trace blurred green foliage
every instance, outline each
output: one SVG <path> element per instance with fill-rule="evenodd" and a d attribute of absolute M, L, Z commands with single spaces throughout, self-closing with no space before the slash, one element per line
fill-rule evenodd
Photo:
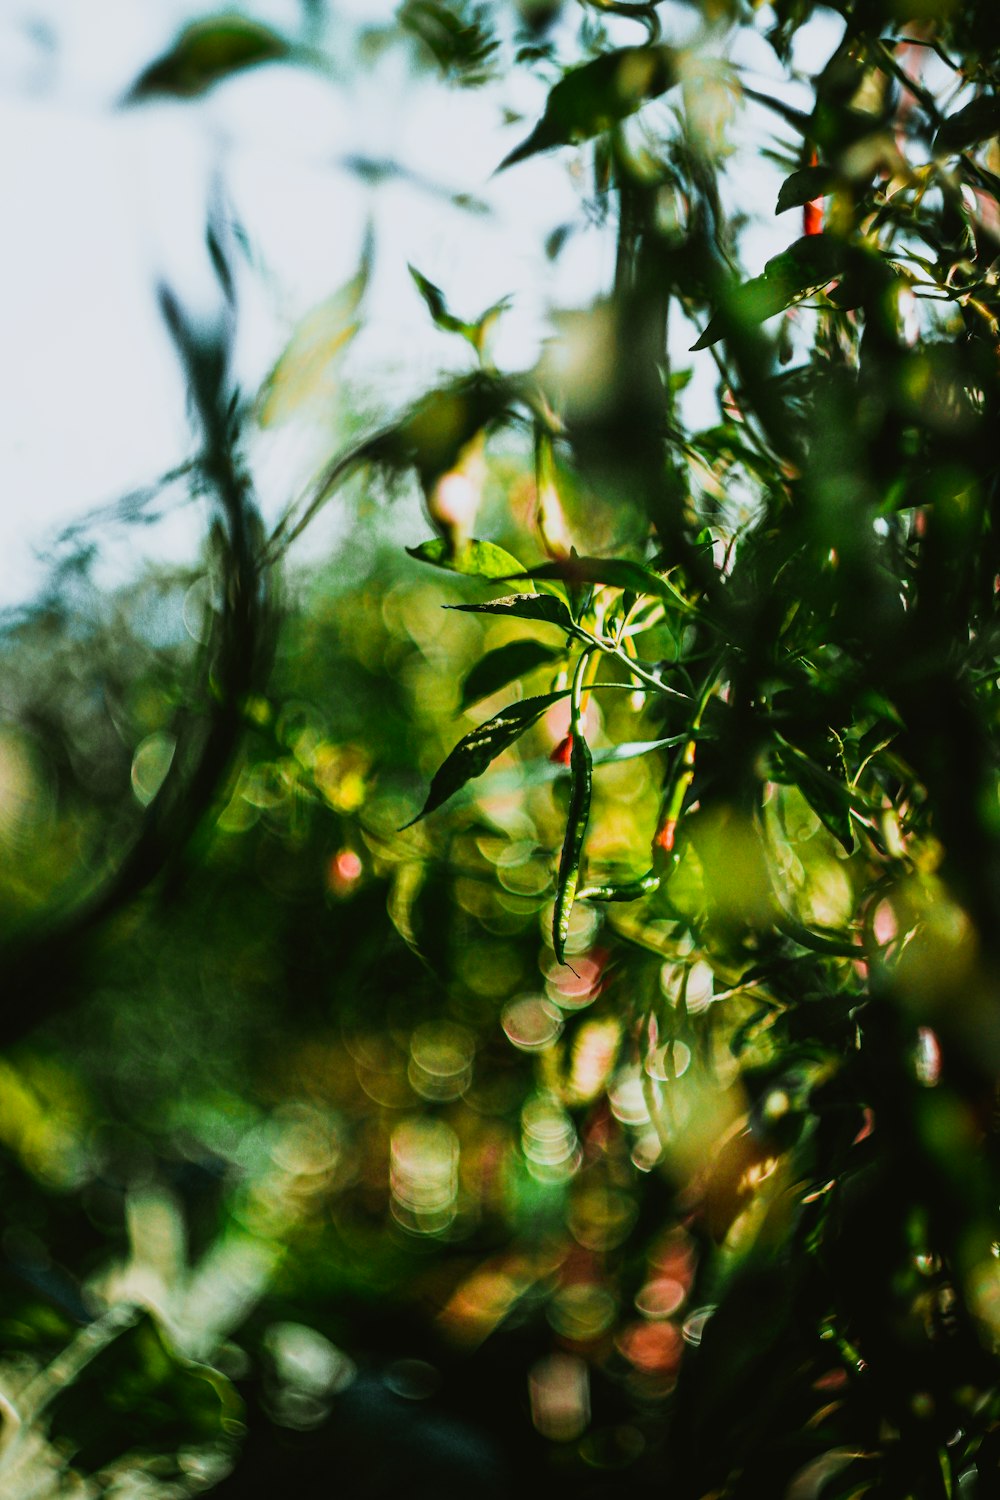
<path fill-rule="evenodd" d="M 531 1475 L 553 1493 L 912 1500 L 995 1494 L 1000 1465 L 997 1083 L 1000 1066 L 1000 788 L 997 743 L 998 87 L 994 7 L 706 3 L 688 6 L 608 4 L 403 5 L 391 37 L 453 82 L 482 84 L 529 65 L 550 82 L 549 101 L 506 167 L 539 150 L 572 151 L 594 172 L 582 216 L 613 223 L 618 253 L 606 299 L 563 316 L 534 370 L 498 370 L 487 344 L 504 302 L 465 323 L 438 286 L 410 267 L 432 322 L 477 362 L 334 454 L 268 535 L 254 501 L 247 435 L 326 391 L 363 314 L 370 260 L 299 329 L 254 406 L 228 386 L 231 330 L 197 327 L 166 288 L 160 302 L 187 375 L 201 447 L 161 488 L 200 501 L 209 519 L 200 563 L 110 592 L 96 582 L 102 530 L 76 534 L 47 597 L 7 622 L 0 778 L 2 965 L 0 1148 L 6 1207 L 0 1299 L 0 1488 L 13 1495 L 353 1494 L 507 1492 Z M 202 93 L 252 64 L 321 65 L 322 52 L 232 16 L 191 26 L 125 97 Z M 734 142 L 751 107 L 786 131 L 777 211 L 802 213 L 784 251 L 747 275 L 725 201 Z M 782 63 L 813 12 L 842 18 L 804 110 L 750 88 L 728 49 L 742 27 L 764 31 Z M 292 544 L 332 496 L 358 519 L 332 563 L 292 572 Z M 713 412 L 692 414 L 666 333 L 681 318 L 719 378 Z M 369 498 L 384 491 L 423 504 L 435 535 L 407 554 Z M 234 285 L 215 239 L 222 292 Z"/>

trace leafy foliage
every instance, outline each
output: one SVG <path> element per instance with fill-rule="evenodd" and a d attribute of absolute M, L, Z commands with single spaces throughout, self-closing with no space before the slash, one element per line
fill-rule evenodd
<path fill-rule="evenodd" d="M 150 65 L 141 75 L 124 100 L 128 105 L 159 96 L 190 98 L 200 95 L 225 78 L 261 64 L 281 60 L 289 55 L 290 45 L 274 30 L 235 14 L 230 14 L 193 23 L 184 31 L 170 51 Z"/>
<path fill-rule="evenodd" d="M 149 641 L 145 590 L 104 603 L 78 555 L 73 610 L 45 607 L 9 624 L 0 815 L 7 994 L 0 1128 L 14 1235 L 6 1237 L 4 1396 L 22 1427 L 0 1465 L 182 1478 L 200 1464 L 223 1493 L 290 1486 L 290 1469 L 395 1434 L 406 1467 L 447 1489 L 392 1404 L 438 1373 L 446 1392 L 441 1448 L 505 1494 L 540 1466 L 552 1492 L 851 1498 L 994 1494 L 1000 1472 L 998 1046 L 1000 891 L 997 455 L 1000 221 L 995 7 L 920 7 L 911 26 L 897 4 L 778 0 L 769 13 L 713 4 L 682 48 L 664 40 L 665 6 L 595 4 L 533 130 L 502 164 L 569 147 L 595 184 L 580 213 L 615 233 L 615 276 L 598 304 L 565 316 L 534 369 L 493 366 L 486 338 L 504 303 L 466 323 L 422 271 L 410 270 L 432 324 L 471 345 L 477 361 L 354 438 L 264 536 L 245 464 L 247 411 L 229 386 L 227 342 L 197 333 L 170 292 L 161 297 L 202 429 L 199 458 L 167 479 L 208 496 L 214 523 L 200 578 L 151 579 L 180 621 L 201 588 L 197 649 Z M 274 575 L 291 545 L 348 477 L 414 483 L 437 534 L 405 554 L 386 537 L 316 575 L 277 625 Z M 802 232 L 748 275 L 723 188 L 748 113 L 794 134 L 776 209 L 803 210 Z M 270 376 L 258 413 L 276 421 L 331 375 L 361 316 L 369 262 L 297 332 Z M 196 96 L 228 73 L 279 54 L 269 32 L 229 19 L 192 26 L 132 91 Z M 398 13 L 447 79 L 503 79 L 506 54 L 490 8 L 418 4 Z M 783 65 L 807 20 L 837 14 L 807 109 L 753 91 L 729 61 L 739 27 L 763 27 Z M 519 57 L 548 77 L 571 42 L 552 5 L 522 5 Z M 719 380 L 711 411 L 686 382 L 707 367 Z M 486 1410 L 510 1457 L 481 1435 Z"/>

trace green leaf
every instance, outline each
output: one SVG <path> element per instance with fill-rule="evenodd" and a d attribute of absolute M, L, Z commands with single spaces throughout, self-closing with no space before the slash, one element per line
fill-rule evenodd
<path fill-rule="evenodd" d="M 743 327 L 763 322 L 805 296 L 820 290 L 843 273 L 849 250 L 844 242 L 827 233 L 802 237 L 782 253 L 768 262 L 762 275 L 732 289 L 723 307 L 710 322 L 691 350 L 706 348 Z"/>
<path fill-rule="evenodd" d="M 453 806 L 461 806 L 477 797 L 501 796 L 558 781 L 571 774 L 565 765 L 552 762 L 547 756 L 524 760 L 515 770 L 493 772 L 478 789 L 467 788 L 456 796 Z M 630 742 L 595 749 L 591 751 L 593 767 L 622 762 L 677 745 L 687 740 L 687 734 L 652 741 Z M 591 692 L 598 685 L 592 685 Z"/>
<path fill-rule="evenodd" d="M 385 428 L 334 460 L 301 498 L 288 508 L 269 540 L 270 556 L 276 556 L 301 534 L 336 491 L 362 464 L 373 464 L 393 474 L 414 467 L 427 494 L 437 480 L 458 462 L 464 450 L 481 432 L 504 419 L 516 394 L 513 385 L 481 370 L 432 391 L 414 405 L 392 426 Z M 445 566 L 442 561 L 428 556 L 426 560 Z"/>
<path fill-rule="evenodd" d="M 560 858 L 553 915 L 553 948 L 559 963 L 565 960 L 565 943 L 579 879 L 582 854 L 590 813 L 592 790 L 592 759 L 590 749 L 579 727 L 574 725 L 570 763 L 571 787 L 566 829 Z"/>
<path fill-rule="evenodd" d="M 465 339 L 480 355 L 493 326 L 501 314 L 510 304 L 510 297 L 505 297 L 493 304 L 474 322 L 463 321 L 451 312 L 441 289 L 427 278 L 412 264 L 407 265 L 416 286 L 436 326 L 443 331 L 457 334 Z"/>
<path fill-rule="evenodd" d="M 538 667 L 559 659 L 563 654 L 562 650 L 532 639 L 521 639 L 503 645 L 489 652 L 471 668 L 462 685 L 460 707 L 465 709 L 481 699 L 489 696 Z"/>
<path fill-rule="evenodd" d="M 397 13 L 397 23 L 422 41 L 445 76 L 467 86 L 483 84 L 491 77 L 496 53 L 500 44 L 491 33 L 489 12 L 486 6 L 458 1 L 449 5 L 437 0 L 406 0 Z"/>
<path fill-rule="evenodd" d="M 936 134 L 933 146 L 935 154 L 951 155 L 1000 135 L 1000 96 L 990 94 L 978 97 L 949 117 L 942 123 Z"/>
<path fill-rule="evenodd" d="M 509 577 L 511 566 L 517 567 L 521 566 L 515 558 L 503 548 L 491 542 L 470 539 L 464 546 L 457 550 L 452 550 L 445 539 L 435 538 L 406 550 L 411 557 L 439 568 L 466 576 L 497 580 Z"/>
<path fill-rule="evenodd" d="M 694 609 L 672 584 L 652 570 L 637 562 L 624 559 L 610 559 L 573 555 L 571 557 L 543 564 L 532 570 L 531 574 L 522 573 L 508 576 L 511 581 L 529 576 L 541 580 L 556 579 L 574 585 L 589 583 L 605 584 L 637 594 L 649 595 L 680 606 L 693 614 Z"/>
<path fill-rule="evenodd" d="M 830 168 L 820 165 L 812 165 L 800 169 L 792 173 L 781 186 L 778 196 L 775 213 L 780 214 L 793 207 L 800 207 L 829 193 L 835 181 L 835 175 Z"/>
<path fill-rule="evenodd" d="M 666 45 L 632 46 L 604 53 L 592 61 L 567 73 L 550 92 L 543 115 L 527 139 L 507 155 L 498 171 L 538 153 L 589 139 L 610 129 L 614 124 L 632 114 L 648 100 L 663 93 L 677 82 L 676 50 Z"/>
<path fill-rule="evenodd" d="M 475 336 L 475 327 L 452 314 L 441 289 L 424 276 L 413 264 L 408 263 L 408 270 L 436 326 L 444 331 L 458 333 L 473 343 Z"/>
<path fill-rule="evenodd" d="M 347 283 L 309 312 L 297 325 L 287 346 L 263 384 L 258 402 L 258 420 L 263 427 L 277 426 L 303 410 L 326 416 L 332 408 L 337 394 L 339 368 L 349 346 L 359 329 L 358 310 L 367 287 L 371 264 L 371 243 L 365 246 L 358 272 Z"/>
<path fill-rule="evenodd" d="M 430 392 L 410 409 L 397 424 L 372 438 L 359 450 L 367 459 L 397 471 L 414 466 L 426 491 L 458 462 L 463 451 L 478 434 L 501 420 L 508 412 L 514 392 L 510 384 L 480 370 Z"/>
<path fill-rule="evenodd" d="M 461 739 L 447 757 L 433 777 L 426 801 L 420 812 L 403 827 L 410 827 L 436 809 L 469 781 L 480 775 L 497 756 L 505 750 L 552 705 L 569 695 L 567 690 L 525 699 L 511 705 Z"/>
<path fill-rule="evenodd" d="M 772 774 L 777 782 L 797 786 L 813 810 L 827 828 L 850 854 L 854 851 L 855 841 L 851 820 L 852 796 L 847 784 L 790 745 L 782 744 L 776 755 Z"/>
<path fill-rule="evenodd" d="M 596 749 L 592 751 L 592 758 L 595 766 L 618 763 L 641 757 L 661 749 L 671 748 L 687 740 L 688 736 L 685 734 L 666 737 L 654 740 L 623 742 L 616 745 Z"/>
<path fill-rule="evenodd" d="M 169 1454 L 200 1444 L 230 1441 L 241 1427 L 242 1404 L 229 1382 L 212 1368 L 181 1358 L 167 1343 L 153 1319 L 145 1312 L 116 1336 L 106 1340 L 95 1355 L 78 1360 L 80 1346 L 100 1332 L 98 1324 L 84 1331 L 67 1353 L 67 1365 L 79 1364 L 74 1378 L 61 1387 L 49 1404 L 52 1438 L 72 1448 L 74 1467 L 90 1473 L 132 1451 Z"/>
<path fill-rule="evenodd" d="M 553 595 L 530 593 L 509 595 L 490 601 L 443 606 L 446 608 L 467 612 L 493 614 L 554 624 L 565 631 L 572 631 L 574 627 L 573 620 L 566 605 Z"/>
<path fill-rule="evenodd" d="M 160 96 L 187 98 L 198 97 L 222 79 L 248 68 L 287 57 L 291 50 L 288 42 L 270 28 L 241 16 L 231 14 L 195 22 L 183 31 L 173 48 L 144 71 L 123 100 L 128 104 Z"/>

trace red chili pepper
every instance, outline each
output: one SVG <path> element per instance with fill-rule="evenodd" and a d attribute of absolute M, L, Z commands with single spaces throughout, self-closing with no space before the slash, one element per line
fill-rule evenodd
<path fill-rule="evenodd" d="M 824 199 L 820 197 L 806 203 L 803 207 L 803 232 L 805 236 L 809 236 L 821 233 L 823 229 L 824 207 Z M 810 151 L 808 166 L 813 166 L 817 165 L 817 154 L 815 148 Z"/>
<path fill-rule="evenodd" d="M 677 818 L 668 818 L 656 831 L 653 841 L 653 846 L 668 853 L 673 850 L 677 825 Z"/>
<path fill-rule="evenodd" d="M 573 741 L 573 733 L 568 733 L 553 749 L 549 757 L 550 762 L 557 765 L 567 766 L 571 764 Z"/>

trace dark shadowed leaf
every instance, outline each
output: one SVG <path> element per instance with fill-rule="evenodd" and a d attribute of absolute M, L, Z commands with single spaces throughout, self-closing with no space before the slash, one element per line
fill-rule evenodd
<path fill-rule="evenodd" d="M 568 690 L 525 699 L 511 705 L 461 739 L 435 773 L 424 805 L 421 810 L 405 827 L 410 827 L 441 805 L 467 782 L 481 774 L 495 758 L 507 748 L 554 703 L 567 696 Z"/>
<path fill-rule="evenodd" d="M 605 131 L 640 108 L 642 104 L 666 91 L 677 81 L 676 50 L 664 45 L 642 47 L 632 46 L 605 53 L 588 63 L 569 72 L 550 92 L 542 118 L 527 139 L 512 151 L 501 164 L 500 170 L 540 152 L 564 145 L 579 143 Z"/>
<path fill-rule="evenodd" d="M 553 647 L 532 639 L 524 639 L 507 643 L 489 652 L 476 663 L 467 675 L 462 686 L 460 705 L 463 710 L 481 699 L 491 695 L 536 668 L 559 659 L 563 654 L 560 648 Z"/>
<path fill-rule="evenodd" d="M 267 26 L 234 14 L 196 22 L 186 28 L 170 51 L 147 68 L 126 95 L 125 104 L 159 96 L 187 98 L 199 96 L 222 79 L 253 66 L 287 57 L 291 50 L 287 41 Z"/>
<path fill-rule="evenodd" d="M 408 411 L 399 423 L 369 441 L 363 449 L 364 456 L 391 469 L 415 468 L 426 490 L 439 478 L 457 464 L 464 448 L 481 432 L 499 422 L 506 413 L 515 394 L 508 383 L 481 371 L 472 376 L 463 377 L 431 392 Z"/>
<path fill-rule="evenodd" d="M 953 154 L 988 140 L 1000 134 L 1000 95 L 984 95 L 972 101 L 943 122 L 937 132 L 934 142 L 935 154 Z"/>
<path fill-rule="evenodd" d="M 526 593 L 507 596 L 489 601 L 445 606 L 445 608 L 469 612 L 491 614 L 550 623 L 568 631 L 573 630 L 573 621 L 568 609 L 559 599 L 551 595 Z"/>
<path fill-rule="evenodd" d="M 467 788 L 456 796 L 453 806 L 464 805 L 476 796 L 505 796 L 511 793 L 565 779 L 569 776 L 569 769 L 546 756 L 523 761 L 513 770 L 493 771 L 477 789 Z M 688 737 L 681 735 L 650 741 L 623 742 L 617 745 L 594 748 L 590 754 L 595 768 L 641 757 L 661 749 L 673 748 Z"/>
<path fill-rule="evenodd" d="M 763 322 L 783 310 L 802 297 L 820 290 L 843 273 L 848 251 L 844 242 L 828 234 L 805 235 L 779 255 L 767 263 L 763 274 L 733 289 L 724 306 L 712 319 L 692 349 L 699 350 L 708 347 L 734 331 Z"/>
<path fill-rule="evenodd" d="M 835 180 L 835 174 L 826 166 L 815 165 L 802 168 L 792 173 L 785 181 L 779 191 L 775 212 L 779 214 L 793 207 L 799 207 L 829 193 Z"/>

